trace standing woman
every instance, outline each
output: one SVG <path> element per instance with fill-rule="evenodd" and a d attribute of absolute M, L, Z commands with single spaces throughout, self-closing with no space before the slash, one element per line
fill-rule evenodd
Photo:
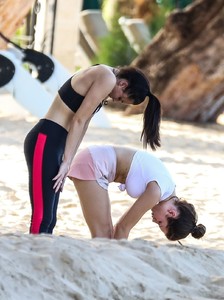
<path fill-rule="evenodd" d="M 40 120 L 26 136 L 24 144 L 24 151 L 29 173 L 29 189 L 32 211 L 30 233 L 36 234 L 41 233 L 52 233 L 56 223 L 56 216 L 59 197 L 59 194 L 62 189 L 71 164 L 72 160 L 76 153 L 85 134 L 92 116 L 102 107 L 104 100 L 109 97 L 114 101 L 129 104 L 137 105 L 144 101 L 148 95 L 149 100 L 144 113 L 143 129 L 141 136 L 144 146 L 150 145 L 153 150 L 160 146 L 160 137 L 159 130 L 161 115 L 161 108 L 158 99 L 151 93 L 149 83 L 144 74 L 139 70 L 133 67 L 125 67 L 115 68 L 105 65 L 96 65 L 80 71 L 74 74 L 59 90 L 52 104 L 44 118 Z"/>

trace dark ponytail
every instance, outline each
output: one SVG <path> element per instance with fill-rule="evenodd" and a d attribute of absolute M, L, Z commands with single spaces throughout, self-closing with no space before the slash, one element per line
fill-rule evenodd
<path fill-rule="evenodd" d="M 160 139 L 160 131 L 161 111 L 161 106 L 159 101 L 156 96 L 152 95 L 154 94 L 149 93 L 149 98 L 148 103 L 144 111 L 143 128 L 141 136 L 141 141 L 143 138 L 143 145 L 146 149 L 147 148 L 147 144 L 150 144 L 152 150 L 156 150 L 156 147 L 160 147 L 161 146 Z"/>
<path fill-rule="evenodd" d="M 150 92 L 150 85 L 148 79 L 144 73 L 140 70 L 136 68 L 132 67 L 120 67 L 116 77 L 120 79 L 125 79 L 128 81 L 128 85 L 124 92 L 128 95 L 128 98 L 133 100 L 133 104 L 137 105 L 143 102 L 148 95 L 149 101 L 145 109 L 144 114 L 143 128 L 141 136 L 141 141 L 143 138 L 143 145 L 146 149 L 149 143 L 153 151 L 157 149 L 155 148 L 160 146 L 160 132 L 159 134 L 161 115 L 161 108 L 159 100 Z"/>

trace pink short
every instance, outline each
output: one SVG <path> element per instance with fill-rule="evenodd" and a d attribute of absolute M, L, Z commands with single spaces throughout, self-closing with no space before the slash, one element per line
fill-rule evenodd
<path fill-rule="evenodd" d="M 97 181 L 100 186 L 107 190 L 109 183 L 114 181 L 116 172 L 116 154 L 114 148 L 111 146 L 100 146 L 102 147 L 95 146 L 91 146 L 81 151 L 75 156 L 69 171 L 68 176 L 70 179 L 71 177 L 83 180 L 93 180 Z"/>

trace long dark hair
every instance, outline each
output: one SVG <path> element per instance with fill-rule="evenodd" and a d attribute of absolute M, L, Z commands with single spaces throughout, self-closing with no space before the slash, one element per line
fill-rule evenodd
<path fill-rule="evenodd" d="M 127 93 L 129 99 L 132 99 L 135 106 L 141 103 L 148 97 L 148 103 L 144 111 L 143 125 L 143 129 L 141 135 L 141 140 L 143 140 L 143 147 L 147 148 L 148 143 L 152 149 L 152 150 L 156 150 L 156 147 L 160 147 L 160 132 L 161 110 L 161 106 L 159 101 L 156 96 L 151 93 L 150 88 L 149 82 L 145 74 L 140 70 L 136 68 L 127 66 L 128 67 L 120 67 L 116 78 L 125 79 L 128 81 L 128 86 L 125 90 L 125 93 Z"/>
<path fill-rule="evenodd" d="M 160 135 L 159 128 L 160 130 L 161 112 L 161 106 L 159 100 L 154 95 L 150 93 L 148 103 L 144 111 L 143 128 L 141 136 L 141 141 L 143 138 L 143 146 L 146 148 L 149 143 L 152 149 L 152 150 L 156 150 L 156 147 L 160 147 L 161 146 L 160 139 Z"/>
<path fill-rule="evenodd" d="M 178 218 L 168 218 L 168 227 L 167 225 L 168 231 L 166 235 L 168 239 L 173 241 L 182 239 L 186 237 L 191 233 L 191 234 L 194 238 L 199 239 L 204 235 L 206 231 L 206 227 L 204 225 L 200 224 L 197 225 L 197 215 L 195 209 L 193 205 L 184 200 L 175 201 L 175 205 L 177 206 L 179 213 L 179 214 Z"/>

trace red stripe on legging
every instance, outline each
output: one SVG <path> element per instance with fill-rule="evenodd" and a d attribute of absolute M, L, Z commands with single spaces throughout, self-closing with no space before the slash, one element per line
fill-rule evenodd
<path fill-rule="evenodd" d="M 38 136 L 37 142 L 35 147 L 33 161 L 33 172 L 32 176 L 33 180 L 33 213 L 30 233 L 37 234 L 39 233 L 40 227 L 43 217 L 43 195 L 42 176 L 42 172 L 43 154 L 47 136 L 43 134 L 40 133 Z"/>

